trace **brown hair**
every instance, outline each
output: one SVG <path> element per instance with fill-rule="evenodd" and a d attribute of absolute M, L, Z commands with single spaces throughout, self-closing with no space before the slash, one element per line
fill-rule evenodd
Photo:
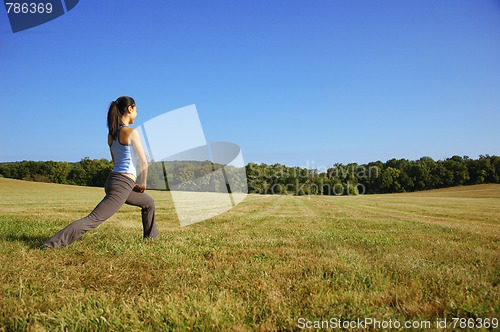
<path fill-rule="evenodd" d="M 124 115 L 126 111 L 129 106 L 136 106 L 135 102 L 133 98 L 126 96 L 122 96 L 115 100 L 117 101 L 112 101 L 109 107 L 107 118 L 107 126 L 109 131 L 109 135 L 114 139 L 116 139 L 117 132 L 120 124 L 120 118 Z"/>

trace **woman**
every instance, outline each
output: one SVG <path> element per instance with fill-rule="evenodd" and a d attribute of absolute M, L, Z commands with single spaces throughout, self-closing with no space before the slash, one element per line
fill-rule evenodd
<path fill-rule="evenodd" d="M 134 129 L 127 126 L 133 124 L 137 114 L 137 109 L 134 99 L 125 95 L 112 102 L 109 108 L 107 119 L 108 132 L 108 141 L 114 166 L 105 183 L 105 191 L 106 195 L 103 199 L 88 216 L 75 221 L 49 239 L 43 244 L 41 248 L 66 247 L 87 232 L 95 228 L 113 215 L 124 203 L 142 208 L 143 238 L 157 238 L 158 234 L 155 218 L 155 207 L 153 199 L 144 192 L 146 188 L 147 170 L 148 165 L 138 132 Z M 138 158 L 141 171 L 141 180 L 139 184 L 135 183 L 137 174 L 133 161 L 134 151 Z"/>

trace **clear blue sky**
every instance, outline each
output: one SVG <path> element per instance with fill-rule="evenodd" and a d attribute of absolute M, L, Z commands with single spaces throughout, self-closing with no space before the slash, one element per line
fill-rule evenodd
<path fill-rule="evenodd" d="M 48 23 L 16 34 L 11 32 L 5 9 L 0 7 L 0 92 L 2 123 L 0 161 L 35 160 L 77 161 L 84 157 L 109 158 L 105 121 L 108 104 L 120 95 L 130 95 L 137 101 L 139 114 L 137 124 L 170 110 L 195 103 L 208 141 L 229 141 L 240 145 L 246 162 L 321 167 L 337 163 L 383 161 L 393 158 L 417 159 L 424 156 L 440 159 L 458 155 L 476 158 L 481 154 L 500 155 L 500 1 L 494 0 L 262 0 L 194 1 L 186 0 L 144 1 L 118 0 L 110 1 L 82 0 L 72 11 Z"/>

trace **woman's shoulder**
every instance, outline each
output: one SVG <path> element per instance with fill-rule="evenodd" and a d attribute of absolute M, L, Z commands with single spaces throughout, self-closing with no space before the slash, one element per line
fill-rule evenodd
<path fill-rule="evenodd" d="M 139 138 L 139 134 L 137 130 L 135 128 L 127 127 L 122 127 L 124 128 L 120 129 L 124 131 L 124 135 L 126 138 L 128 142 L 128 144 L 131 144 L 132 141 L 138 138 Z"/>
<path fill-rule="evenodd" d="M 118 132 L 118 138 L 120 143 L 124 145 L 129 144 L 131 144 L 131 139 L 135 136 L 134 132 L 137 132 L 132 128 L 128 127 L 124 126 L 125 127 L 120 128 Z M 108 134 L 108 143 L 110 146 L 113 139 L 112 139 L 111 135 Z"/>
<path fill-rule="evenodd" d="M 134 131 L 135 129 L 131 127 L 125 126 L 121 128 L 121 132 L 122 131 L 128 134 L 128 135 Z"/>

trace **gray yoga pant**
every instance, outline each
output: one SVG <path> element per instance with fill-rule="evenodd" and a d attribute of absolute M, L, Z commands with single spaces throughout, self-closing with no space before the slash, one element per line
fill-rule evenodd
<path fill-rule="evenodd" d="M 119 173 L 111 172 L 105 184 L 105 191 L 106 195 L 103 199 L 88 216 L 75 221 L 60 231 L 44 243 L 42 247 L 62 247 L 67 246 L 79 238 L 86 232 L 94 229 L 117 212 L 124 203 L 142 208 L 142 212 L 143 234 L 144 238 L 157 238 L 158 232 L 155 220 L 155 208 L 154 201 L 148 194 L 134 191 L 135 182 L 131 178 Z"/>

